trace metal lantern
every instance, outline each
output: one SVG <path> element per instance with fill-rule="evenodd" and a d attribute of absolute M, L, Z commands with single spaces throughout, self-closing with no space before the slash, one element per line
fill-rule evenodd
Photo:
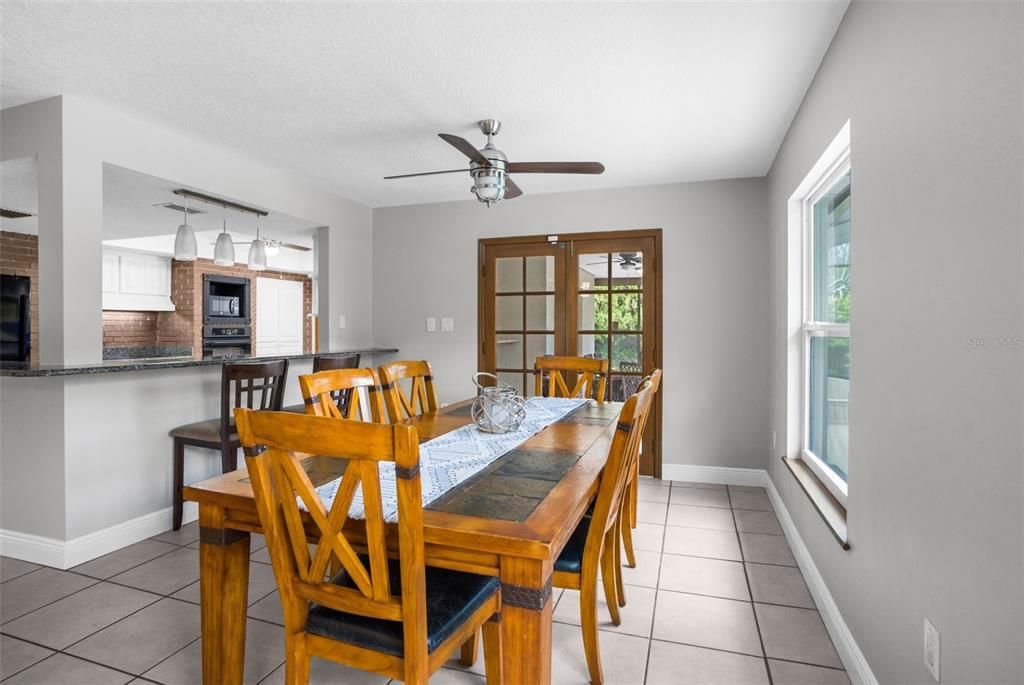
<path fill-rule="evenodd" d="M 473 381 L 480 391 L 472 406 L 472 418 L 475 424 L 480 430 L 490 433 L 505 433 L 517 430 L 526 416 L 526 400 L 516 392 L 515 388 L 501 381 L 493 374 L 481 372 L 474 375 Z M 494 385 L 485 386 L 480 383 L 481 376 L 494 379 Z"/>

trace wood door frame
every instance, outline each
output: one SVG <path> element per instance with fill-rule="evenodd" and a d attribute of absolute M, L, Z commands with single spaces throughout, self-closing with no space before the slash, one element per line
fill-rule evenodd
<path fill-rule="evenodd" d="M 487 248 L 505 245 L 549 244 L 555 242 L 563 245 L 569 242 L 593 240 L 638 239 L 644 238 L 653 239 L 655 251 L 652 270 L 654 279 L 655 307 L 654 346 L 653 355 L 655 368 L 663 368 L 663 343 L 664 301 L 662 269 L 663 259 L 662 228 L 645 228 L 647 229 L 598 231 L 484 238 L 478 240 L 478 342 L 477 347 L 478 369 L 483 369 L 487 363 L 485 345 L 484 328 L 487 317 L 488 296 L 481 284 L 486 282 L 486 254 Z M 653 476 L 660 479 L 662 475 L 662 392 L 658 392 L 652 409 L 654 457 L 653 462 Z"/>

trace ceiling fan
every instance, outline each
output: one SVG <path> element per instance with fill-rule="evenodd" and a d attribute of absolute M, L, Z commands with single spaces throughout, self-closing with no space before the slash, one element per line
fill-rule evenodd
<path fill-rule="evenodd" d="M 642 271 L 642 254 L 635 252 L 619 252 L 612 260 L 613 263 L 619 264 L 624 271 Z M 587 265 L 603 265 L 608 263 L 606 261 L 591 262 Z"/>
<path fill-rule="evenodd" d="M 305 252 L 311 251 L 312 248 L 306 246 L 283 242 L 278 240 L 262 237 L 261 239 L 269 251 L 270 250 L 278 250 L 282 248 Z M 241 245 L 249 245 L 252 241 L 234 241 L 234 244 Z"/>
<path fill-rule="evenodd" d="M 524 173 L 602 174 L 606 168 L 600 162 L 509 162 L 507 155 L 493 145 L 492 139 L 501 129 L 501 121 L 494 119 L 485 119 L 478 122 L 478 126 L 487 139 L 485 146 L 479 149 L 463 138 L 451 134 L 439 133 L 440 137 L 465 155 L 470 161 L 470 168 L 387 176 L 384 180 L 443 174 L 469 172 L 474 182 L 471 190 L 480 202 L 490 205 L 503 199 L 511 199 L 521 196 L 524 192 L 511 180 L 510 174 Z"/>

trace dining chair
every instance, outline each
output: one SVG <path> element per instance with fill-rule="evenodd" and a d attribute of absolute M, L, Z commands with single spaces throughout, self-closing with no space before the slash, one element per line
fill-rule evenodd
<path fill-rule="evenodd" d="M 380 384 L 377 373 L 371 369 L 347 369 L 327 370 L 299 377 L 299 383 L 307 414 L 318 416 L 368 421 L 375 423 L 388 423 L 388 418 L 385 412 Z M 343 394 L 348 396 L 343 403 L 340 399 Z"/>
<path fill-rule="evenodd" d="M 609 363 L 607 359 L 565 356 L 537 356 L 534 366 L 535 388 L 534 394 L 538 396 L 559 397 L 582 397 L 596 399 L 600 404 L 605 401 Z M 565 377 L 567 373 L 577 375 L 575 384 L 570 391 Z"/>
<path fill-rule="evenodd" d="M 641 439 L 637 446 L 638 456 L 629 475 L 629 480 L 622 505 L 623 513 L 620 517 L 620 530 L 619 534 L 621 543 L 615 545 L 616 564 L 616 582 L 620 607 L 625 605 L 626 601 L 622 582 L 621 563 L 621 550 L 625 550 L 627 565 L 631 568 L 636 568 L 636 561 L 632 538 L 632 530 L 636 528 L 637 524 L 638 490 L 639 478 L 639 452 L 653 402 L 653 398 L 641 420 Z M 653 396 L 656 396 L 660 388 L 662 369 L 656 369 L 641 381 L 641 387 L 649 387 Z"/>
<path fill-rule="evenodd" d="M 430 676 L 477 631 L 483 629 L 487 683 L 501 683 L 500 584 L 496 578 L 425 566 L 419 449 L 416 428 L 280 412 L 256 412 L 243 409 L 236 413 L 258 511 L 279 592 L 285 623 L 285 684 L 303 685 L 309 682 L 310 657 L 319 657 L 416 685 L 426 685 Z M 301 455 L 344 455 L 346 466 L 335 496 L 329 507 L 319 496 L 302 466 Z M 386 524 L 380 474 L 380 463 L 393 463 L 398 523 Z M 359 526 L 345 525 L 358 488 L 361 495 L 364 524 Z M 341 569 L 332 576 L 331 565 Z"/>
<path fill-rule="evenodd" d="M 313 357 L 312 373 L 323 371 L 339 369 L 358 369 L 361 357 L 359 353 L 341 356 L 335 356 L 317 355 Z M 340 391 L 335 394 L 335 400 L 342 414 L 346 413 L 347 404 L 351 391 Z M 307 413 L 305 404 L 285 406 L 283 410 L 303 414 Z"/>
<path fill-rule="evenodd" d="M 615 564 L 623 497 L 633 465 L 638 456 L 644 414 L 649 407 L 654 394 L 649 385 L 645 384 L 625 402 L 619 417 L 606 460 L 593 510 L 585 516 L 570 537 L 554 565 L 553 585 L 559 588 L 579 590 L 580 596 L 580 612 L 585 656 L 592 685 L 602 685 L 603 679 L 599 648 L 597 613 L 597 583 L 600 570 L 606 602 L 614 625 L 620 624 L 618 593 Z"/>
<path fill-rule="evenodd" d="M 391 422 L 396 423 L 421 414 L 435 411 L 440 407 L 430 364 L 426 361 L 400 361 L 380 366 L 378 371 L 384 395 L 384 402 Z M 408 394 L 402 386 L 402 381 L 410 381 Z"/>
<path fill-rule="evenodd" d="M 245 407 L 252 409 L 281 410 L 288 368 L 288 359 L 255 363 L 226 363 L 222 365 L 220 417 L 178 426 L 169 431 L 173 444 L 173 467 L 172 520 L 173 530 L 180 529 L 183 515 L 184 451 L 186 446 L 197 447 L 220 451 L 222 474 L 237 469 L 237 451 L 240 445 L 232 414 L 234 408 Z"/>

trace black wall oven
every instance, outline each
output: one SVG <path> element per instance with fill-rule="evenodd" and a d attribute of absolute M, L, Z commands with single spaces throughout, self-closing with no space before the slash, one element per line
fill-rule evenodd
<path fill-rule="evenodd" d="M 230 357 L 250 355 L 252 348 L 250 311 L 251 307 L 250 291 L 250 282 L 248 278 L 205 274 L 203 285 L 203 356 Z"/>
<path fill-rule="evenodd" d="M 0 361 L 29 361 L 31 346 L 30 321 L 31 301 L 31 283 L 28 277 L 3 274 L 0 278 Z"/>

